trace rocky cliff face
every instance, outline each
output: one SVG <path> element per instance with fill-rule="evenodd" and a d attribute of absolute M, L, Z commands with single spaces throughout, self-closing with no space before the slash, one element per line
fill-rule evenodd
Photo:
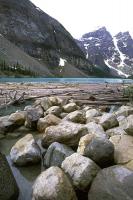
<path fill-rule="evenodd" d="M 19 47 L 25 52 L 31 56 L 37 59 L 42 63 L 48 66 L 49 70 L 55 75 L 66 76 L 62 73 L 65 73 L 63 68 L 69 66 L 75 66 L 75 75 L 79 76 L 77 70 L 81 72 L 81 76 L 88 75 L 95 73 L 91 63 L 86 60 L 84 54 L 70 34 L 67 31 L 59 22 L 48 15 L 41 10 L 33 4 L 28 0 L 0 0 L 0 33 L 6 38 L 13 43 Z M 67 77 L 70 74 L 67 72 Z"/>
<path fill-rule="evenodd" d="M 102 69 L 103 67 L 110 70 L 112 74 L 120 76 L 126 77 L 130 75 L 133 75 L 133 40 L 129 32 L 121 32 L 114 36 L 113 36 L 107 31 L 105 27 L 103 27 L 93 32 L 88 33 L 82 36 L 81 40 L 77 40 L 76 39 L 77 43 L 84 52 L 86 56 L 86 58 L 92 61 L 94 65 L 99 65 Z"/>

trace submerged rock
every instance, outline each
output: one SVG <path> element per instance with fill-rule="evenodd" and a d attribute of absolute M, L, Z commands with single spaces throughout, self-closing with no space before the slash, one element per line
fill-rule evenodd
<path fill-rule="evenodd" d="M 33 186 L 33 189 L 32 200 L 44 200 L 42 199 L 51 200 L 77 200 L 77 198 L 74 190 L 69 180 L 63 171 L 58 167 L 50 167 L 50 168 L 41 173 L 37 178 Z"/>
<path fill-rule="evenodd" d="M 5 156 L 0 153 L 0 200 L 16 200 L 18 199 L 19 191 L 17 184 L 11 170 L 9 165 L 7 161 Z"/>
<path fill-rule="evenodd" d="M 65 172 L 72 180 L 72 182 L 75 188 L 83 191 L 88 190 L 89 187 L 94 178 L 100 169 L 98 165 L 94 164 L 96 163 L 90 159 L 83 156 L 77 153 L 75 153 L 65 159 L 62 164 L 62 168 Z"/>
<path fill-rule="evenodd" d="M 32 135 L 30 134 L 27 135 L 19 140 L 12 148 L 10 154 L 12 162 L 16 165 L 20 166 L 24 166 L 28 164 L 34 164 L 39 162 L 41 158 L 40 148 L 39 147 L 35 141 Z"/>
<path fill-rule="evenodd" d="M 111 166 L 113 167 L 106 168 L 100 171 L 99 172 L 96 177 L 92 183 L 90 190 L 88 194 L 88 200 L 132 200 L 133 198 L 133 191 L 132 187 L 133 183 L 133 172 L 121 166 Z"/>

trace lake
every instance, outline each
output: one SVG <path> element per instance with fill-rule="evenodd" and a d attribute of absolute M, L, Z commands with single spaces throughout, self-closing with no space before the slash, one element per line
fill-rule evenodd
<path fill-rule="evenodd" d="M 0 78 L 0 83 L 10 82 L 14 82 L 18 83 L 23 82 L 29 82 L 40 83 L 44 82 L 49 83 L 106 83 L 104 82 L 112 83 L 123 83 L 121 82 L 128 83 L 133 83 L 133 79 L 128 79 L 112 78 L 10 78 L 2 77 L 4 78 Z"/>

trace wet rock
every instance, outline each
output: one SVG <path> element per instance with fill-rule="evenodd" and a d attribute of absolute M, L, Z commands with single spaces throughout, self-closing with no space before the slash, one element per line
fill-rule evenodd
<path fill-rule="evenodd" d="M 41 133 L 45 132 L 45 129 L 50 126 L 57 125 L 61 122 L 61 119 L 52 114 L 47 115 L 46 117 L 42 118 L 39 119 L 37 123 L 37 130 Z"/>
<path fill-rule="evenodd" d="M 84 113 L 81 111 L 76 111 L 69 113 L 65 118 L 65 120 L 68 120 L 73 122 L 78 123 L 84 124 L 86 121 Z"/>
<path fill-rule="evenodd" d="M 4 134 L 10 131 L 12 131 L 16 128 L 15 124 L 11 121 L 9 120 L 9 116 L 3 116 L 5 117 L 0 117 L 0 134 Z"/>
<path fill-rule="evenodd" d="M 58 167 L 50 167 L 50 168 L 41 173 L 36 180 L 33 186 L 33 189 L 32 200 L 40 200 L 44 199 L 51 200 L 77 200 L 77 198 L 74 190 L 69 180 L 62 170 Z"/>
<path fill-rule="evenodd" d="M 63 110 L 68 113 L 72 112 L 76 110 L 77 110 L 77 106 L 76 103 L 70 103 L 68 104 L 63 106 Z"/>
<path fill-rule="evenodd" d="M 88 194 L 88 200 L 132 200 L 133 198 L 133 192 L 132 188 L 133 182 L 133 172 L 121 166 L 111 166 L 113 167 L 106 168 L 100 171 L 99 172 L 93 182 L 91 186 L 91 188 Z"/>
<path fill-rule="evenodd" d="M 133 137 L 128 135 L 115 135 L 117 136 L 112 136 L 110 139 L 110 140 L 114 145 L 115 149 L 114 154 L 115 163 L 118 164 L 129 166 L 130 166 L 130 163 L 133 162 Z M 131 165 L 132 168 L 131 168 L 133 171 L 133 166 Z"/>
<path fill-rule="evenodd" d="M 30 134 L 26 135 L 26 136 L 22 138 L 18 141 L 16 143 L 12 148 L 10 154 L 12 162 L 16 165 L 20 166 L 24 166 L 28 164 L 34 164 L 39 162 L 41 157 L 40 153 L 40 149 L 36 142 L 35 141 L 32 135 Z"/>
<path fill-rule="evenodd" d="M 92 139 L 85 148 L 84 153 L 85 156 L 90 158 L 91 159 L 101 167 L 106 167 L 112 165 L 114 162 L 114 147 L 113 143 L 111 143 L 108 139 L 104 138 L 103 140 L 103 138 L 95 137 L 96 138 L 92 138 Z"/>
<path fill-rule="evenodd" d="M 67 175 L 71 178 L 73 184 L 76 189 L 83 190 L 83 191 L 88 190 L 89 187 L 94 178 L 100 169 L 92 160 L 81 155 L 77 153 L 75 153 L 65 159 L 62 164 L 62 168 Z"/>
<path fill-rule="evenodd" d="M 119 125 L 118 121 L 115 115 L 116 114 L 108 113 L 106 114 L 104 114 L 101 118 L 99 122 L 100 126 L 101 124 L 105 130 L 106 130 L 110 129 Z"/>
<path fill-rule="evenodd" d="M 62 111 L 62 109 L 58 106 L 53 106 L 49 108 L 46 112 L 46 114 L 52 114 L 59 117 Z"/>
<path fill-rule="evenodd" d="M 69 147 L 65 145 L 61 144 L 57 142 L 55 142 L 51 144 L 48 149 L 45 155 L 44 160 L 44 166 L 48 167 L 52 166 L 56 166 L 60 167 L 65 158 L 69 156 L 75 152 Z"/>
<path fill-rule="evenodd" d="M 51 126 L 47 128 L 46 129 L 44 135 L 43 133 L 42 145 L 47 147 L 48 146 L 54 142 L 59 142 L 63 144 L 65 144 L 69 146 L 77 146 L 81 137 L 87 134 L 87 128 L 83 125 L 67 121 L 62 121 L 61 123 L 56 126 Z"/>
<path fill-rule="evenodd" d="M 5 156 L 0 153 L 0 200 L 16 200 L 18 199 L 19 191 L 17 184 L 11 170 L 9 165 L 5 157 Z"/>

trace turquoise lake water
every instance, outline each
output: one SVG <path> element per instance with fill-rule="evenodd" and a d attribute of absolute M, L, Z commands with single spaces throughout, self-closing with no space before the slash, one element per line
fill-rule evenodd
<path fill-rule="evenodd" d="M 126 83 L 133 83 L 133 79 L 126 79 L 110 78 L 6 78 L 2 77 L 4 78 L 0 78 L 0 82 L 2 83 L 9 82 L 19 82 L 17 83 L 24 82 L 30 82 L 39 83 L 43 82 L 50 83 L 103 83 L 107 82 L 112 83 L 122 83 L 124 81 Z"/>

